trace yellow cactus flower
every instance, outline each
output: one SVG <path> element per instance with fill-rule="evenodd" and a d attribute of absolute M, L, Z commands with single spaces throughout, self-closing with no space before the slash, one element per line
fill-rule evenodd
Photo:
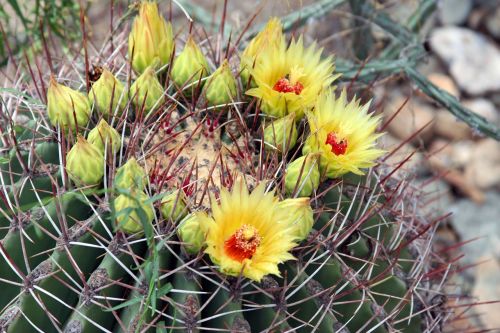
<path fill-rule="evenodd" d="M 348 101 L 345 90 L 341 94 L 339 98 L 335 98 L 333 91 L 329 90 L 319 96 L 313 111 L 306 113 L 310 129 L 310 134 L 303 148 L 303 154 L 320 152 L 320 172 L 330 178 L 336 178 L 350 172 L 361 175 L 363 171 L 361 169 L 373 166 L 376 159 L 385 152 L 376 148 L 376 140 L 383 134 L 375 132 L 382 118 L 368 114 L 369 104 L 361 105 L 359 100 Z"/>
<path fill-rule="evenodd" d="M 269 274 L 280 275 L 278 264 L 295 258 L 288 252 L 295 246 L 296 235 L 289 222 L 279 220 L 286 218 L 278 205 L 278 201 L 273 193 L 265 193 L 265 184 L 261 183 L 250 194 L 243 182 L 239 181 L 234 184 L 232 192 L 222 189 L 219 204 L 212 197 L 212 218 L 201 212 L 196 213 L 203 231 L 206 236 L 206 252 L 223 273 L 234 276 L 242 275 L 255 281 L 260 281 L 264 276 Z"/>
<path fill-rule="evenodd" d="M 278 117 L 282 117 L 290 113 L 295 113 L 297 119 L 301 119 L 306 111 L 312 108 L 320 92 L 329 86 L 338 76 L 333 75 L 334 65 L 332 56 L 321 60 L 322 49 L 318 49 L 315 43 L 308 48 L 304 48 L 302 36 L 297 41 L 293 40 L 287 49 L 283 46 L 267 49 L 260 57 L 254 68 L 249 70 L 255 81 L 256 87 L 248 90 L 246 94 L 261 99 L 261 108 L 264 113 Z"/>
<path fill-rule="evenodd" d="M 278 18 L 271 18 L 267 23 L 264 29 L 257 34 L 250 42 L 242 53 L 240 58 L 240 69 L 243 86 L 246 86 L 249 80 L 250 73 L 249 70 L 253 68 L 261 53 L 269 48 L 278 47 L 284 47 L 285 39 L 282 30 L 283 30 L 281 22 Z"/>
<path fill-rule="evenodd" d="M 156 68 L 163 66 L 169 63 L 174 47 L 173 33 L 171 24 L 164 19 L 159 12 L 157 2 L 142 1 L 140 5 L 139 10 L 139 15 L 135 18 L 132 29 L 129 35 L 128 48 L 129 59 L 132 59 L 132 67 L 136 72 L 141 73 L 148 67 L 152 66 Z"/>

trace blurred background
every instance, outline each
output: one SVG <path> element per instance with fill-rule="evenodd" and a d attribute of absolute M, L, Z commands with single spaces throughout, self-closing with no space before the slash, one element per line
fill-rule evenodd
<path fill-rule="evenodd" d="M 251 33 L 271 16 L 283 16 L 299 12 L 297 27 L 289 27 L 292 34 L 304 33 L 308 44 L 316 40 L 329 53 L 336 54 L 338 71 L 344 73 L 343 84 L 366 100 L 373 99 L 374 110 L 384 115 L 386 134 L 380 144 L 391 153 L 383 162 L 402 181 L 412 182 L 415 188 L 424 192 L 417 204 L 430 221 L 440 221 L 441 225 L 436 234 L 436 246 L 442 249 L 457 248 L 446 252 L 450 259 L 458 261 L 463 270 L 453 278 L 450 293 L 471 295 L 464 303 L 477 304 L 472 311 L 456 322 L 456 329 L 471 332 L 470 328 L 500 331 L 500 289 L 500 143 L 483 132 L 500 136 L 493 128 L 500 126 L 500 0 L 359 0 L 343 1 L 339 0 L 227 1 L 227 13 L 224 26 L 220 24 L 225 3 L 221 0 L 159 1 L 164 13 L 171 16 L 176 34 L 184 35 L 191 27 L 186 12 L 194 20 L 193 29 L 202 36 L 222 33 L 215 42 L 237 41 L 242 32 Z M 99 62 L 97 55 L 102 44 L 128 29 L 133 3 L 125 1 L 13 0 L 0 0 L 0 88 L 9 80 L 8 57 L 30 57 L 43 51 L 47 45 L 62 44 L 66 54 L 79 54 L 81 45 L 83 20 L 92 62 Z M 460 104 L 472 112 L 468 117 L 472 126 L 456 118 L 454 114 L 464 112 Z M 440 91 L 446 91 L 461 102 L 458 106 Z M 474 114 L 482 116 L 486 122 L 475 119 Z"/>

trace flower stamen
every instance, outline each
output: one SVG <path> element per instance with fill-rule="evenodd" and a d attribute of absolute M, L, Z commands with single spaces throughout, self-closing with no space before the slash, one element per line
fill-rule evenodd
<path fill-rule="evenodd" d="M 254 254 L 258 246 L 260 245 L 262 238 L 258 233 L 257 229 L 250 225 L 244 224 L 228 239 L 224 242 L 224 248 L 227 255 L 233 259 L 241 262 L 246 259 L 250 259 Z"/>
<path fill-rule="evenodd" d="M 283 78 L 282 78 L 276 82 L 273 88 L 273 90 L 283 93 L 295 93 L 296 95 L 300 95 L 304 87 L 301 83 L 297 81 L 294 85 L 285 77 Z"/>
<path fill-rule="evenodd" d="M 335 154 L 336 155 L 343 155 L 346 153 L 347 147 L 348 144 L 346 139 L 338 139 L 336 134 L 335 132 L 332 132 L 328 133 L 327 138 L 325 144 L 327 144 L 331 146 L 331 152 Z"/>

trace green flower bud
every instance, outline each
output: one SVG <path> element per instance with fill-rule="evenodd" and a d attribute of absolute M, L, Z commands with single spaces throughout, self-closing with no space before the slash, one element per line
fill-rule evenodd
<path fill-rule="evenodd" d="M 114 183 L 116 188 L 122 190 L 127 190 L 136 189 L 143 190 L 146 185 L 146 173 L 142 167 L 138 163 L 136 159 L 132 156 L 125 164 L 118 168 L 114 179 Z"/>
<path fill-rule="evenodd" d="M 159 12 L 157 2 L 142 1 L 140 5 L 139 10 L 139 15 L 135 18 L 131 32 L 129 36 L 129 41 L 128 48 L 129 58 L 132 59 L 132 66 L 135 71 L 141 73 L 149 66 L 158 67 L 163 66 L 169 63 L 174 47 L 174 42 L 172 28 L 171 24 L 164 19 Z"/>
<path fill-rule="evenodd" d="M 287 194 L 291 195 L 296 187 L 297 189 L 297 196 L 304 197 L 309 196 L 318 188 L 320 180 L 320 174 L 318 164 L 318 154 L 308 154 L 297 159 L 289 164 L 286 170 L 285 179 L 285 189 Z"/>
<path fill-rule="evenodd" d="M 276 120 L 264 128 L 264 141 L 266 150 L 272 150 L 277 149 L 280 153 L 295 146 L 298 136 L 298 132 L 295 123 L 295 115 L 296 114 L 292 113 L 284 117 Z"/>
<path fill-rule="evenodd" d="M 53 76 L 50 79 L 50 84 L 47 93 L 47 106 L 49 118 L 53 126 L 59 126 L 67 131 L 74 131 L 77 129 L 77 125 L 81 128 L 86 126 L 91 114 L 91 107 L 88 97 L 84 94 L 58 83 Z"/>
<path fill-rule="evenodd" d="M 196 44 L 191 36 L 189 36 L 184 48 L 182 52 L 174 60 L 171 72 L 171 77 L 175 84 L 180 87 L 194 83 L 197 87 L 197 82 L 202 78 L 208 75 L 209 71 L 208 62 L 200 49 Z"/>
<path fill-rule="evenodd" d="M 96 147 L 91 144 L 82 136 L 78 135 L 77 142 L 66 155 L 66 170 L 70 178 L 76 185 L 93 186 L 98 185 L 101 181 L 104 174 L 104 159 L 102 154 Z"/>
<path fill-rule="evenodd" d="M 106 69 L 104 69 L 98 80 L 92 85 L 89 97 L 91 102 L 94 107 L 104 118 L 108 118 L 110 114 L 120 116 L 125 108 L 127 103 L 127 97 L 124 93 L 124 85 L 118 80 L 115 77 L 111 72 Z"/>
<path fill-rule="evenodd" d="M 149 114 L 156 107 L 160 106 L 162 102 L 163 98 L 164 90 L 162 86 L 158 80 L 155 72 L 153 67 L 148 67 L 137 79 L 132 85 L 130 89 L 130 95 L 137 110 L 142 110 L 140 109 L 144 107 L 145 114 Z"/>
<path fill-rule="evenodd" d="M 151 203 L 145 203 L 149 198 L 144 192 L 140 191 L 136 192 L 132 192 L 131 195 L 125 194 L 120 195 L 113 201 L 116 217 L 116 222 L 117 228 L 127 233 L 135 233 L 142 232 L 145 223 L 152 223 L 154 216 L 153 208 Z"/>
<path fill-rule="evenodd" d="M 285 217 L 284 222 L 288 223 L 299 241 L 306 239 L 310 232 L 313 226 L 314 222 L 313 212 L 310 203 L 309 198 L 305 197 L 300 198 L 286 199 L 278 203 L 278 206 L 281 211 L 283 215 L 281 216 Z"/>
<path fill-rule="evenodd" d="M 205 94 L 209 105 L 223 105 L 232 102 L 236 96 L 237 92 L 237 84 L 236 80 L 232 74 L 227 60 L 224 60 L 220 67 L 211 75 L 205 87 Z"/>
<path fill-rule="evenodd" d="M 200 251 L 204 244 L 204 235 L 200 226 L 199 219 L 197 213 L 189 215 L 181 221 L 177 230 L 177 234 L 180 239 L 184 244 L 186 252 L 190 254 L 196 254 Z"/>
<path fill-rule="evenodd" d="M 119 133 L 113 128 L 103 119 L 101 119 L 97 126 L 89 132 L 87 139 L 89 143 L 93 145 L 103 154 L 104 154 L 106 144 L 109 150 L 110 148 L 113 154 L 119 150 L 121 146 L 121 138 Z"/>
<path fill-rule="evenodd" d="M 185 196 L 183 191 L 176 190 L 163 197 L 161 201 L 161 211 L 163 218 L 168 219 L 172 219 L 173 221 L 177 221 L 183 218 L 187 215 L 186 200 Z"/>

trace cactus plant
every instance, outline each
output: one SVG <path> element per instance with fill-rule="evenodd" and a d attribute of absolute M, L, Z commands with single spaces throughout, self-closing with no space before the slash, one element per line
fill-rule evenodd
<path fill-rule="evenodd" d="M 302 37 L 286 49 L 283 41 L 267 47 L 256 63 L 239 64 L 236 56 L 218 65 L 213 53 L 200 54 L 204 75 L 223 65 L 225 74 L 217 76 L 217 85 L 207 80 L 207 93 L 196 95 L 184 83 L 197 78 L 168 69 L 158 73 L 141 54 L 158 54 L 152 50 L 138 50 L 135 46 L 162 47 L 140 40 L 147 37 L 133 31 L 135 60 L 125 57 L 127 45 L 117 43 L 123 52 L 116 52 L 110 44 L 102 49 L 99 59 L 115 57 L 106 75 L 122 82 L 132 82 L 128 94 L 121 94 L 120 112 L 97 112 L 88 121 L 67 122 L 76 135 L 55 124 L 36 78 L 19 94 L 6 94 L 5 106 L 19 106 L 32 120 L 22 123 L 8 110 L 8 122 L 1 126 L 0 193 L 0 332 L 199 332 L 203 331 L 258 332 L 431 332 L 445 319 L 431 303 L 432 296 L 444 294 L 436 265 L 447 265 L 437 261 L 431 249 L 433 224 L 411 211 L 408 202 L 415 193 L 392 175 L 382 161 L 375 161 L 383 153 L 375 148 L 377 119 L 366 112 L 369 107 L 351 103 L 348 110 L 361 127 L 352 132 L 342 126 L 342 114 L 335 126 L 349 137 L 344 148 L 330 133 L 318 140 L 323 114 L 312 109 L 312 105 L 335 99 L 331 84 L 337 76 L 331 56 L 321 61 L 314 45 L 304 49 Z M 291 117 L 292 126 L 276 134 L 294 137 L 279 150 L 266 148 L 265 127 L 284 116 Z M 103 139 L 110 137 L 115 158 L 104 158 Z M 98 91 L 100 100 L 111 101 L 118 87 Z M 159 56 L 163 66 L 180 64 L 179 51 L 169 64 L 168 54 Z M 279 69 L 274 78 L 264 73 L 269 63 Z M 98 124 L 105 124 L 112 134 L 99 137 Z M 245 75 L 236 85 L 236 69 L 244 65 Z M 343 93 L 335 106 L 336 113 L 346 104 Z M 65 72 L 66 79 L 86 77 L 80 73 Z M 203 52 L 190 34 L 188 42 L 198 52 Z M 282 29 L 278 19 L 272 19 L 273 29 Z M 342 170 L 331 164 L 336 159 L 342 161 Z M 312 164 L 313 175 L 301 165 Z M 300 186 L 301 172 L 308 188 Z M 229 85 L 229 92 L 213 90 Z M 222 100 L 207 98 L 220 93 Z M 262 105 L 265 116 L 257 116 Z M 89 143 L 83 138 L 93 132 Z M 44 78 L 55 84 L 50 74 Z"/>

